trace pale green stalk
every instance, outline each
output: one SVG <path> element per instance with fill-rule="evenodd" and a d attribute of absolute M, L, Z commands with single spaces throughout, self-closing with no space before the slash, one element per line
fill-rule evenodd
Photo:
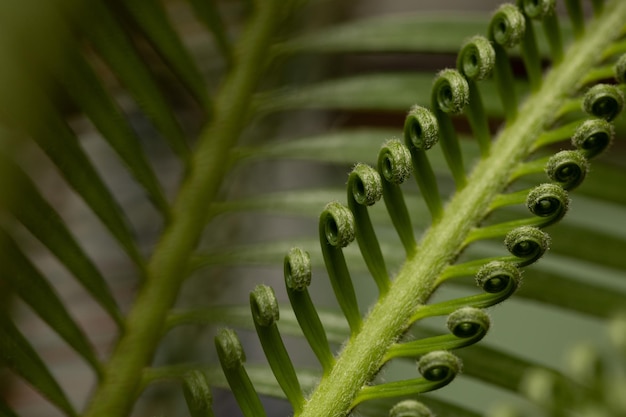
<path fill-rule="evenodd" d="M 173 305 L 186 274 L 189 259 L 196 246 L 208 213 L 208 209 L 222 182 L 227 166 L 228 152 L 236 144 L 249 109 L 251 96 L 261 75 L 265 63 L 272 34 L 285 6 L 283 2 L 276 0 L 257 1 L 257 13 L 247 30 L 243 33 L 235 54 L 236 68 L 225 81 L 218 95 L 212 124 L 202 133 L 193 156 L 190 171 L 173 206 L 171 221 L 154 251 L 147 268 L 147 278 L 127 318 L 125 331 L 118 343 L 106 367 L 103 381 L 95 393 L 85 413 L 87 417 L 116 417 L 128 415 L 135 401 L 135 396 L 140 385 L 143 368 L 150 364 L 163 331 L 167 314 Z"/>
<path fill-rule="evenodd" d="M 435 289 L 435 281 L 451 260 L 455 258 L 469 232 L 483 217 L 492 201 L 503 189 L 516 165 L 527 157 L 538 134 L 552 122 L 552 118 L 591 68 L 598 63 L 606 46 L 618 36 L 626 20 L 626 1 L 615 0 L 606 4 L 605 14 L 586 28 L 586 36 L 580 39 L 570 48 L 561 64 L 551 70 L 546 76 L 542 87 L 520 107 L 518 117 L 500 133 L 489 157 L 478 164 L 469 178 L 467 187 L 453 197 L 440 220 L 424 236 L 417 255 L 409 257 L 400 270 L 389 291 L 374 307 L 363 323 L 362 329 L 350 339 L 339 356 L 331 373 L 322 379 L 308 401 L 299 417 L 339 417 L 345 415 L 361 387 L 370 380 L 378 370 L 385 352 L 405 332 L 410 317 L 419 305 L 426 302 Z"/>

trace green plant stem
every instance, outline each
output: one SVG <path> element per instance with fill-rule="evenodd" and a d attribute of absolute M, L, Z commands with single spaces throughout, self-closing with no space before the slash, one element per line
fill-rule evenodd
<path fill-rule="evenodd" d="M 118 343 L 106 367 L 103 381 L 95 393 L 84 415 L 88 417 L 121 417 L 130 414 L 141 381 L 142 369 L 150 363 L 163 331 L 166 317 L 176 298 L 187 271 L 189 258 L 195 248 L 202 229 L 199 225 L 205 224 L 209 206 L 218 190 L 225 172 L 228 152 L 236 143 L 243 125 L 240 120 L 246 117 L 250 103 L 249 98 L 253 92 L 262 73 L 261 69 L 266 59 L 271 38 L 281 12 L 281 2 L 275 0 L 258 2 L 258 12 L 242 36 L 235 55 L 236 68 L 226 79 L 216 99 L 216 107 L 213 121 L 202 134 L 192 160 L 191 170 L 180 191 L 173 208 L 171 223 L 162 236 L 147 267 L 147 278 L 127 318 L 126 329 Z"/>
<path fill-rule="evenodd" d="M 587 36 L 573 44 L 563 61 L 567 65 L 559 65 L 548 73 L 541 89 L 527 99 L 521 107 L 517 118 L 506 126 L 493 146 L 491 156 L 481 161 L 474 170 L 465 189 L 455 195 L 444 212 L 439 222 L 435 223 L 423 237 L 418 255 L 407 258 L 387 294 L 379 300 L 363 323 L 361 331 L 353 335 L 340 354 L 331 373 L 322 379 L 308 401 L 299 417 L 344 416 L 363 385 L 371 379 L 377 371 L 387 350 L 405 330 L 412 315 L 419 306 L 425 303 L 435 289 L 435 280 L 455 257 L 472 227 L 480 221 L 488 210 L 492 200 L 502 191 L 515 167 L 528 156 L 536 137 L 544 126 L 549 126 L 554 115 L 587 72 L 598 62 L 605 47 L 618 36 L 626 18 L 626 2 L 615 0 L 606 4 L 605 13 L 586 30 Z"/>

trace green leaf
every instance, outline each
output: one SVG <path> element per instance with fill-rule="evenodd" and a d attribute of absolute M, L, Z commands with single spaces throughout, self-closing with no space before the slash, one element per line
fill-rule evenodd
<path fill-rule="evenodd" d="M 4 230 L 0 230 L 0 264 L 2 264 L 2 279 L 9 283 L 23 300 L 62 338 L 91 365 L 98 375 L 101 371 L 101 366 L 88 340 L 82 331 L 69 314 L 53 288 L 22 252 L 12 239 Z"/>
<path fill-rule="evenodd" d="M 47 398 L 53 404 L 69 416 L 79 416 L 76 412 L 63 391 L 48 369 L 43 361 L 35 351 L 27 340 L 15 326 L 10 318 L 6 316 L 6 312 L 0 312 L 0 362 L 6 365 L 27 381 Z M 0 412 L 4 412 L 1 406 Z M 7 412 L 8 416 L 12 415 Z"/>
<path fill-rule="evenodd" d="M 62 263 L 103 307 L 121 328 L 123 324 L 122 315 L 105 279 L 74 238 L 59 215 L 41 195 L 34 184 L 19 167 L 6 157 L 0 154 L 0 182 L 8 179 L 11 183 L 0 186 L 3 198 L 12 214 L 59 259 Z M 19 196 L 17 200 L 9 195 L 14 190 L 19 190 Z"/>
<path fill-rule="evenodd" d="M 62 82 L 70 96 L 101 133 L 103 138 L 109 143 L 128 167 L 138 182 L 144 187 L 154 204 L 167 219 L 169 212 L 169 206 L 153 170 L 150 166 L 144 150 L 140 145 L 140 140 L 115 102 L 97 77 L 92 68 L 83 56 L 76 53 L 67 58 L 69 62 L 65 67 L 62 77 Z"/>
<path fill-rule="evenodd" d="M 153 78 L 144 59 L 140 57 L 132 46 L 132 42 L 116 18 L 101 0 L 93 0 L 87 9 L 88 13 L 81 25 L 88 39 L 92 42 L 99 53 L 130 92 L 134 99 L 162 134 L 176 154 L 184 161 L 188 160 L 190 153 L 185 136 L 179 124 Z"/>
<path fill-rule="evenodd" d="M 121 210 L 94 167 L 80 146 L 77 138 L 57 112 L 49 107 L 45 116 L 41 116 L 40 128 L 33 132 L 33 138 L 49 157 L 68 183 L 89 206 L 105 225 L 126 251 L 129 256 L 137 265 L 142 266 L 144 261 L 136 246 L 134 239 L 126 220 Z"/>
<path fill-rule="evenodd" d="M 165 12 L 161 3 L 155 0 L 127 0 L 122 3 L 145 34 L 148 39 L 181 79 L 189 91 L 202 105 L 205 111 L 209 113 L 212 106 L 205 81 L 195 63 L 175 31 Z"/>
<path fill-rule="evenodd" d="M 278 45 L 275 50 L 279 53 L 310 52 L 326 53 L 351 52 L 367 52 L 384 53 L 403 52 L 456 54 L 466 38 L 473 35 L 485 33 L 488 26 L 490 17 L 486 14 L 470 13 L 461 14 L 423 13 L 412 13 L 395 14 L 356 20 L 312 33 L 306 34 Z M 566 37 L 571 37 L 570 25 L 562 25 Z M 540 49 L 545 56 L 548 49 L 546 42 L 540 42 Z"/>
<path fill-rule="evenodd" d="M 260 94 L 257 98 L 257 104 L 259 112 L 273 112 L 291 109 L 324 109 L 393 111 L 405 111 L 414 104 L 425 106 L 430 105 L 430 92 L 434 76 L 428 73 L 385 73 L 360 75 L 344 78 L 323 81 L 315 84 L 292 90 L 282 90 Z M 504 113 L 493 83 L 489 80 L 481 83 L 479 87 L 481 92 L 486 114 L 490 117 L 503 117 Z M 515 86 L 516 90 L 527 91 L 527 86 L 522 83 Z"/>
<path fill-rule="evenodd" d="M 232 65 L 232 56 L 233 54 L 231 41 L 229 40 L 228 33 L 217 7 L 216 2 L 212 1 L 198 0 L 189 0 L 198 19 L 213 33 L 218 47 L 220 51 L 229 65 Z"/>

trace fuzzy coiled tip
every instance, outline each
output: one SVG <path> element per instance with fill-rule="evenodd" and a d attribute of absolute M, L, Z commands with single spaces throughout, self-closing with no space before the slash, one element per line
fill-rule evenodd
<path fill-rule="evenodd" d="M 559 184 L 564 190 L 571 190 L 579 186 L 584 180 L 589 169 L 589 163 L 581 151 L 566 150 L 559 152 L 551 157 L 546 165 L 545 170 L 548 177 L 553 181 Z"/>
<path fill-rule="evenodd" d="M 386 181 L 398 185 L 402 183 L 411 175 L 412 170 L 410 150 L 397 139 L 391 139 L 383 144 L 379 153 L 378 162 L 379 171 Z"/>
<path fill-rule="evenodd" d="M 309 253 L 299 248 L 293 247 L 284 258 L 284 269 L 285 283 L 288 289 L 298 291 L 302 291 L 310 285 L 312 275 L 311 262 Z"/>
<path fill-rule="evenodd" d="M 475 336 L 481 333 L 486 334 L 490 326 L 490 317 L 484 310 L 468 306 L 460 308 L 449 315 L 447 321 L 447 327 L 454 336 L 461 338 L 467 338 Z"/>
<path fill-rule="evenodd" d="M 529 193 L 527 197 L 526 204 L 529 210 L 535 215 L 542 217 L 553 217 L 553 222 L 562 218 L 565 214 L 569 205 L 569 197 L 567 193 L 561 186 L 555 184 L 547 183 L 534 187 Z"/>
<path fill-rule="evenodd" d="M 556 0 L 521 0 L 521 5 L 522 9 L 526 15 L 530 18 L 539 20 L 555 12 Z"/>
<path fill-rule="evenodd" d="M 424 107 L 415 105 L 410 110 L 405 119 L 403 132 L 406 146 L 425 151 L 429 149 L 437 143 L 439 139 L 439 128 L 437 120 L 435 116 L 431 111 Z"/>
<path fill-rule="evenodd" d="M 525 20 L 524 16 L 516 6 L 511 4 L 504 4 L 497 9 L 492 18 L 489 29 L 490 37 L 498 44 L 506 48 L 512 48 L 521 42 L 525 32 Z"/>
<path fill-rule="evenodd" d="M 257 325 L 265 327 L 270 326 L 279 320 L 279 306 L 273 289 L 266 285 L 258 285 L 250 294 L 250 302 L 253 318 Z"/>
<path fill-rule="evenodd" d="M 380 176 L 378 172 L 368 165 L 359 163 L 353 169 L 349 176 L 348 183 L 353 197 L 356 202 L 361 205 L 371 206 L 372 205 L 379 201 L 382 196 L 382 184 Z"/>
<path fill-rule="evenodd" d="M 608 148 L 613 140 L 614 136 L 614 128 L 609 122 L 603 119 L 590 119 L 582 123 L 577 129 L 572 138 L 572 144 L 583 153 L 586 158 L 593 158 Z"/>
<path fill-rule="evenodd" d="M 616 86 L 608 84 L 597 84 L 590 88 L 585 94 L 583 98 L 583 110 L 589 114 L 608 121 L 611 121 L 620 114 L 624 106 L 624 97 L 622 91 Z"/>
<path fill-rule="evenodd" d="M 340 248 L 345 247 L 355 239 L 355 220 L 353 214 L 348 208 L 337 202 L 332 202 L 327 204 L 320 217 L 320 221 L 324 229 L 324 234 L 329 245 Z"/>
<path fill-rule="evenodd" d="M 450 114 L 460 114 L 465 106 L 469 103 L 469 86 L 466 80 L 459 71 L 451 69 L 444 69 L 438 73 L 433 85 L 433 94 L 435 102 L 441 111 Z"/>
<path fill-rule="evenodd" d="M 212 397 L 208 381 L 206 375 L 198 370 L 194 370 L 185 374 L 183 378 L 183 392 L 185 400 L 192 416 L 207 415 L 213 415 L 210 414 L 212 402 Z"/>
<path fill-rule="evenodd" d="M 215 338 L 215 344 L 217 353 L 222 367 L 226 370 L 234 370 L 239 368 L 246 360 L 246 356 L 240 341 L 234 330 L 225 328 L 219 330 Z"/>
<path fill-rule="evenodd" d="M 504 243 L 510 253 L 515 256 L 522 259 L 517 266 L 525 266 L 533 263 L 540 258 L 549 248 L 551 240 L 549 235 L 536 227 L 528 226 L 523 226 L 513 230 L 507 234 Z"/>
<path fill-rule="evenodd" d="M 465 42 L 457 58 L 457 69 L 466 77 L 473 80 L 478 81 L 485 79 L 490 75 L 495 65 L 496 59 L 496 55 L 492 45 L 487 38 L 480 36 L 474 36 Z"/>
<path fill-rule="evenodd" d="M 393 407 L 391 409 L 389 413 L 389 417 L 436 417 L 431 410 L 423 404 L 417 401 L 413 400 L 405 400 L 398 403 Z"/>
<path fill-rule="evenodd" d="M 462 364 L 459 358 L 447 351 L 433 351 L 421 357 L 418 362 L 418 369 L 423 378 L 432 382 L 451 381 L 462 369 Z"/>
<path fill-rule="evenodd" d="M 615 79 L 621 84 L 626 83 L 626 54 L 624 54 L 618 59 L 614 66 L 614 71 Z"/>
<path fill-rule="evenodd" d="M 517 266 L 511 262 L 499 261 L 491 261 L 480 268 L 476 275 L 476 282 L 486 293 L 498 293 L 504 291 L 507 287 L 512 286 L 514 290 L 518 287 L 521 281 L 521 273 Z"/>

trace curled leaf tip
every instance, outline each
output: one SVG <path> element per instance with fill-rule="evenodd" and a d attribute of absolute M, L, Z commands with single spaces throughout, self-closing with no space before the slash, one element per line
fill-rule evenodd
<path fill-rule="evenodd" d="M 588 113 L 596 117 L 610 121 L 617 117 L 622 110 L 624 105 L 624 97 L 622 91 L 616 86 L 608 84 L 597 84 L 590 88 L 584 96 L 583 101 L 583 110 Z"/>
<path fill-rule="evenodd" d="M 379 170 L 386 181 L 390 183 L 398 185 L 404 182 L 411 174 L 412 167 L 410 151 L 397 139 L 391 139 L 383 144 L 379 153 Z"/>
<path fill-rule="evenodd" d="M 571 190 L 579 186 L 585 178 L 589 168 L 589 163 L 581 151 L 565 150 L 553 155 L 548 161 L 545 168 L 545 172 L 550 179 L 558 184 L 565 190 Z"/>
<path fill-rule="evenodd" d="M 348 185 L 351 189 L 351 192 L 354 199 L 358 204 L 369 206 L 377 202 L 382 196 L 382 185 L 380 176 L 378 172 L 368 165 L 359 163 L 353 169 L 349 176 Z"/>
<path fill-rule="evenodd" d="M 535 215 L 542 217 L 550 217 L 549 223 L 545 223 L 541 226 L 546 226 L 559 220 L 566 214 L 569 204 L 569 197 L 566 191 L 559 185 L 550 183 L 546 183 L 533 188 L 529 193 L 527 197 L 526 204 L 529 210 Z"/>
<path fill-rule="evenodd" d="M 430 409 L 423 404 L 417 401 L 413 400 L 405 400 L 398 403 L 391 409 L 389 413 L 389 417 L 433 417 L 435 416 Z"/>
<path fill-rule="evenodd" d="M 533 263 L 539 259 L 549 248 L 551 240 L 548 234 L 535 227 L 529 226 L 523 226 L 513 230 L 507 234 L 504 243 L 511 254 L 521 259 L 517 266 L 525 266 Z"/>
<path fill-rule="evenodd" d="M 593 158 L 608 148 L 613 140 L 614 136 L 614 128 L 609 122 L 603 119 L 590 119 L 582 123 L 578 128 L 572 137 L 572 144 L 583 153 L 586 158 Z"/>
<path fill-rule="evenodd" d="M 615 79 L 621 84 L 626 83 L 626 54 L 623 54 L 617 61 L 614 66 L 614 71 Z"/>
<path fill-rule="evenodd" d="M 208 381 L 204 373 L 198 370 L 194 370 L 185 374 L 183 378 L 183 393 L 189 410 L 192 417 L 207 416 L 214 416 L 211 409 L 212 401 L 212 397 Z"/>
<path fill-rule="evenodd" d="M 270 326 L 279 320 L 279 309 L 276 297 L 273 289 L 266 285 L 258 285 L 250 294 L 250 303 L 254 321 L 260 326 Z"/>
<path fill-rule="evenodd" d="M 522 0 L 517 4 L 520 4 L 524 12 L 529 18 L 536 19 L 542 19 L 546 16 L 551 15 L 555 10 L 556 0 Z"/>
<path fill-rule="evenodd" d="M 520 43 L 524 35 L 525 29 L 525 19 L 522 13 L 515 5 L 509 4 L 504 4 L 497 9 L 492 18 L 489 30 L 491 38 L 497 43 L 506 48 L 511 48 Z"/>
<path fill-rule="evenodd" d="M 514 289 L 518 287 L 521 280 L 521 273 L 518 267 L 514 264 L 510 262 L 500 261 L 491 261 L 480 268 L 476 275 L 476 282 L 485 292 L 492 293 L 498 293 L 505 290 L 509 285 L 513 284 Z"/>
<path fill-rule="evenodd" d="M 345 247 L 355 239 L 355 222 L 353 214 L 348 208 L 337 202 L 332 202 L 327 204 L 320 218 L 324 225 L 325 236 L 328 244 L 334 247 Z"/>
<path fill-rule="evenodd" d="M 475 336 L 480 333 L 486 333 L 490 326 L 490 319 L 488 314 L 484 310 L 468 306 L 458 309 L 448 316 L 447 322 L 447 326 L 451 333 L 457 337 L 462 338 L 466 338 Z"/>
<path fill-rule="evenodd" d="M 225 328 L 218 331 L 218 333 L 215 338 L 216 350 L 222 366 L 225 370 L 233 370 L 242 366 L 246 359 L 244 350 L 234 330 Z"/>
<path fill-rule="evenodd" d="M 495 65 L 496 57 L 493 47 L 487 38 L 480 36 L 474 36 L 465 42 L 457 58 L 457 69 L 467 78 L 477 81 L 485 79 L 490 75 Z"/>
<path fill-rule="evenodd" d="M 312 273 L 310 257 L 309 253 L 300 248 L 294 247 L 289 251 L 284 260 L 284 271 L 285 281 L 287 288 L 297 291 L 302 291 L 310 285 Z"/>
<path fill-rule="evenodd" d="M 469 103 L 469 86 L 466 80 L 459 71 L 451 69 L 445 69 L 438 73 L 433 86 L 433 95 L 435 98 L 435 102 L 441 111 L 451 114 L 460 114 L 465 106 Z"/>
<path fill-rule="evenodd" d="M 431 111 L 424 107 L 414 105 L 410 110 L 406 117 L 403 132 L 406 145 L 411 146 L 419 150 L 428 150 L 438 142 L 439 138 L 439 129 L 437 119 Z"/>
<path fill-rule="evenodd" d="M 418 363 L 418 369 L 424 379 L 432 382 L 451 381 L 462 369 L 462 364 L 459 358 L 447 351 L 433 351 L 421 357 Z"/>

